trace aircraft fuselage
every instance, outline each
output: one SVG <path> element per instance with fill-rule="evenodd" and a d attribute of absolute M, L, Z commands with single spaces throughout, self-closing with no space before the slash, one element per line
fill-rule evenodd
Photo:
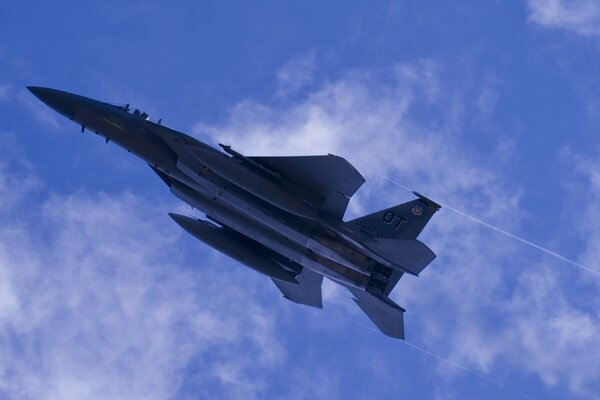
<path fill-rule="evenodd" d="M 266 177 L 258 175 L 245 167 L 241 161 L 186 135 L 151 121 L 146 115 L 138 112 L 130 113 L 127 108 L 52 89 L 44 89 L 37 96 L 53 108 L 86 129 L 100 135 L 139 157 L 166 177 L 172 193 L 193 207 L 203 211 L 212 220 L 277 253 L 290 262 L 285 265 L 293 275 L 294 264 L 308 268 L 334 280 L 359 289 L 367 288 L 374 265 L 387 262 L 377 257 L 354 240 L 347 228 L 337 222 L 323 220 L 316 209 L 286 193 Z"/>

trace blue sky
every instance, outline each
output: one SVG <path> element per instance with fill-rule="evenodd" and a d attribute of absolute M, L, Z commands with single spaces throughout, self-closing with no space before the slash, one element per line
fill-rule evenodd
<path fill-rule="evenodd" d="M 465 2 L 430 1 L 178 2 L 43 2 L 7 0 L 0 18 L 0 398 L 78 399 L 83 398 L 223 398 L 598 399 L 600 391 L 600 209 L 600 171 L 598 133 L 600 126 L 600 2 L 588 0 L 471 1 Z M 345 291 L 331 283 L 324 284 L 324 310 L 314 310 L 286 302 L 271 282 L 195 241 L 173 223 L 166 213 L 191 211 L 172 196 L 144 163 L 53 113 L 25 90 L 26 85 L 50 86 L 106 101 L 132 103 L 167 125 L 212 144 L 224 141 L 245 154 L 340 154 L 354 164 L 368 180 L 350 203 L 346 219 L 411 199 L 411 195 L 390 180 L 415 189 L 447 205 L 544 246 L 599 273 L 591 273 L 496 232 L 445 208 L 434 218 L 421 237 L 439 256 L 419 277 L 404 277 L 391 297 L 406 308 L 406 344 L 378 334 Z"/>

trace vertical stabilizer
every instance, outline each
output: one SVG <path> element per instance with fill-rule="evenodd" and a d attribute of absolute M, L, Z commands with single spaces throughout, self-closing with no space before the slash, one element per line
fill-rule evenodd
<path fill-rule="evenodd" d="M 349 228 L 356 232 L 365 239 L 416 239 L 433 215 L 442 207 L 438 204 L 415 192 L 414 193 L 420 198 L 393 207 L 378 211 L 374 213 L 349 221 L 345 223 Z"/>

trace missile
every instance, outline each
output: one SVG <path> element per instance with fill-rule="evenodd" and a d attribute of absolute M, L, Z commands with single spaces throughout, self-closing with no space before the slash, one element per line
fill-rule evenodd
<path fill-rule="evenodd" d="M 304 202 L 284 190 L 278 185 L 249 169 L 222 153 L 196 146 L 188 146 L 187 149 L 197 160 L 215 173 L 257 197 L 275 206 L 292 214 L 305 218 L 313 220 L 318 220 L 319 218 L 316 212 Z"/>
<path fill-rule="evenodd" d="M 273 279 L 290 283 L 298 283 L 291 272 L 289 272 L 273 260 L 262 254 L 258 249 L 260 245 L 241 235 L 227 229 L 219 227 L 207 221 L 199 220 L 170 212 L 170 217 L 181 227 L 196 238 L 229 257 Z"/>
<path fill-rule="evenodd" d="M 234 150 L 230 145 L 226 145 L 219 143 L 219 146 L 227 153 L 241 160 L 245 163 L 265 173 L 270 176 L 275 180 L 279 180 L 282 178 L 281 174 L 268 168 L 261 164 L 248 157 L 247 157 L 240 153 Z"/>

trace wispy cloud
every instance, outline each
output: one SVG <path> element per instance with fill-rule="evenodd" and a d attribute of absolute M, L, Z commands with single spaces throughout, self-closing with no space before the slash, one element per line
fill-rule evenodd
<path fill-rule="evenodd" d="M 593 294 L 597 289 L 597 285 L 587 283 L 579 284 L 576 291 L 582 296 L 591 296 L 592 303 L 573 298 L 568 294 L 573 292 L 565 288 L 564 280 L 566 276 L 559 274 L 552 262 L 533 270 L 526 271 L 520 277 L 513 296 L 507 308 L 510 328 L 503 333 L 509 338 L 502 341 L 507 345 L 511 345 L 510 353 L 515 360 L 528 360 L 522 367 L 538 374 L 545 383 L 552 386 L 565 384 L 573 391 L 588 398 L 598 398 L 598 372 L 600 368 L 600 319 L 597 312 L 598 298 Z"/>
<path fill-rule="evenodd" d="M 514 193 L 514 181 L 502 173 L 502 159 L 515 147 L 501 143 L 489 154 L 483 154 L 468 146 L 461 134 L 463 126 L 471 122 L 470 109 L 484 106 L 487 124 L 492 124 L 495 100 L 488 102 L 490 94 L 485 84 L 481 93 L 464 96 L 460 84 L 445 80 L 443 68 L 432 60 L 401 64 L 385 71 L 352 71 L 307 94 L 305 98 L 288 107 L 278 108 L 251 101 L 243 102 L 233 109 L 230 118 L 219 125 L 198 124 L 195 131 L 214 141 L 226 142 L 249 154 L 320 154 L 331 152 L 344 156 L 367 177 L 368 182 L 359 193 L 360 204 L 389 205 L 406 198 L 406 193 L 386 180 L 391 178 L 516 233 L 525 216 L 519 204 L 519 193 Z M 585 360 L 600 359 L 600 348 L 591 336 L 568 335 L 579 326 L 593 333 L 600 325 L 595 313 L 560 291 L 561 283 L 597 299 L 586 285 L 581 285 L 578 271 L 563 268 L 555 273 L 557 265 L 541 253 L 499 235 L 458 215 L 442 211 L 426 229 L 423 240 L 438 252 L 438 259 L 419 278 L 405 277 L 393 296 L 407 308 L 407 335 L 419 338 L 419 343 L 470 369 L 492 375 L 508 363 L 518 371 L 536 373 L 547 385 L 562 385 L 579 394 L 596 393 L 599 368 L 589 369 Z M 365 212 L 364 207 L 355 206 L 350 215 Z M 344 296 L 344 292 L 332 292 L 328 299 Z M 578 360 L 571 363 L 562 363 L 563 358 Z M 466 103 L 469 97 L 477 99 L 474 104 Z M 554 292 L 553 302 L 544 296 Z M 423 109 L 436 110 L 433 117 Z M 551 346 L 552 352 L 541 352 Z"/>
<path fill-rule="evenodd" d="M 31 195 L 33 191 L 40 188 L 42 184 L 33 172 L 32 167 L 20 149 L 16 136 L 10 133 L 0 133 L 0 167 L 0 215 L 12 212 L 17 204 L 23 201 L 27 195 Z"/>
<path fill-rule="evenodd" d="M 395 177 L 406 184 L 438 198 L 456 199 L 463 205 L 465 190 L 475 191 L 494 181 L 492 162 L 460 142 L 461 131 L 455 122 L 464 117 L 463 107 L 455 104 L 461 102 L 460 91 L 455 88 L 442 88 L 437 64 L 430 60 L 401 64 L 383 71 L 351 71 L 336 81 L 324 85 L 308 94 L 303 100 L 282 109 L 251 101 L 240 102 L 232 111 L 230 119 L 221 125 L 198 124 L 194 131 L 211 141 L 229 143 L 248 154 L 297 155 L 334 153 L 345 157 L 369 178 L 366 188 L 389 201 L 394 201 L 400 191 L 385 178 Z M 435 111 L 435 117 L 429 119 L 429 114 L 422 119 L 414 118 L 411 112 L 424 103 Z M 506 196 L 499 193 L 493 204 L 501 208 Z M 481 168 L 472 167 L 481 162 Z M 515 203 L 511 199 L 506 205 Z"/>
<path fill-rule="evenodd" d="M 182 232 L 167 219 L 165 205 L 130 194 L 75 193 L 66 195 L 55 194 L 36 201 L 37 208 L 17 202 L 3 203 L 0 215 L 0 390 L 0 397 L 53 399 L 136 398 L 160 399 L 176 397 L 189 368 L 202 372 L 193 376 L 194 384 L 206 391 L 218 386 L 219 397 L 256 398 L 266 385 L 260 371 L 270 371 L 281 363 L 285 354 L 276 334 L 276 321 L 265 312 L 260 295 L 247 287 L 234 272 L 210 267 L 211 257 L 183 258 Z M 0 167 L 0 195 L 20 186 L 11 184 L 11 179 L 36 180 L 32 171 L 17 170 L 11 177 Z M 220 257 L 212 261 L 223 265 L 224 259 Z M 14 160 L 5 156 L 1 164 Z"/>
<path fill-rule="evenodd" d="M 277 73 L 277 82 L 278 84 L 277 95 L 281 97 L 285 97 L 297 94 L 302 89 L 312 82 L 316 68 L 316 57 L 313 51 L 294 57 L 282 66 Z"/>
<path fill-rule="evenodd" d="M 600 35 L 600 3 L 596 0 L 528 0 L 527 3 L 530 13 L 529 17 L 530 21 L 547 28 L 554 28 L 572 32 L 581 35 L 590 37 Z"/>
<path fill-rule="evenodd" d="M 281 366 L 286 356 L 279 326 L 280 317 L 300 318 L 301 309 L 290 303 L 291 317 L 271 304 L 276 291 L 262 294 L 243 278 L 222 268 L 223 257 L 188 257 L 179 229 L 167 219 L 165 205 L 135 194 L 72 193 L 37 196 L 37 206 L 24 214 L 21 200 L 39 185 L 19 186 L 16 182 L 38 181 L 30 167 L 10 175 L 6 166 L 17 158 L 9 154 L 0 168 L 0 194 L 11 193 L 15 185 L 22 190 L 15 199 L 2 204 L 0 215 L 0 312 L 0 394 L 13 397 L 70 398 L 178 397 L 180 386 L 190 385 L 208 397 L 254 398 L 270 391 L 266 375 Z M 334 152 L 347 158 L 369 179 L 349 213 L 355 215 L 407 199 L 407 194 L 387 179 L 397 180 L 508 230 L 518 232 L 523 215 L 512 180 L 502 174 L 502 160 L 514 147 L 501 144 L 486 155 L 467 145 L 461 129 L 472 120 L 469 111 L 486 92 L 463 95 L 461 86 L 445 79 L 443 66 L 430 59 L 376 71 L 352 71 L 309 92 L 288 106 L 277 107 L 246 100 L 234 108 L 229 118 L 218 125 L 197 124 L 196 131 L 250 154 L 319 154 Z M 597 285 L 584 280 L 576 271 L 560 268 L 541 255 L 444 209 L 425 230 L 423 238 L 440 256 L 419 278 L 404 277 L 392 296 L 407 308 L 407 334 L 412 342 L 478 373 L 497 375 L 509 364 L 518 373 L 533 373 L 549 386 L 557 385 L 593 399 L 598 391 L 598 306 Z M 325 284 L 326 309 L 309 315 L 312 328 L 335 334 L 346 321 L 361 317 L 338 286 Z M 306 382 L 319 382 L 323 369 L 311 368 L 303 358 L 304 371 L 291 380 L 297 398 L 314 396 Z M 596 258 L 596 212 L 590 204 L 588 223 L 581 227 L 589 241 L 580 261 Z M 587 194 L 598 197 L 600 182 L 595 164 L 590 162 L 580 168 L 588 172 Z M 340 391 L 336 376 L 321 381 L 332 396 Z M 486 102 L 486 124 L 494 124 L 493 102 Z M 457 374 L 440 365 L 437 372 L 450 380 Z M 572 291 L 586 298 L 586 303 L 571 297 Z M 384 357 L 380 370 L 393 368 Z"/>

